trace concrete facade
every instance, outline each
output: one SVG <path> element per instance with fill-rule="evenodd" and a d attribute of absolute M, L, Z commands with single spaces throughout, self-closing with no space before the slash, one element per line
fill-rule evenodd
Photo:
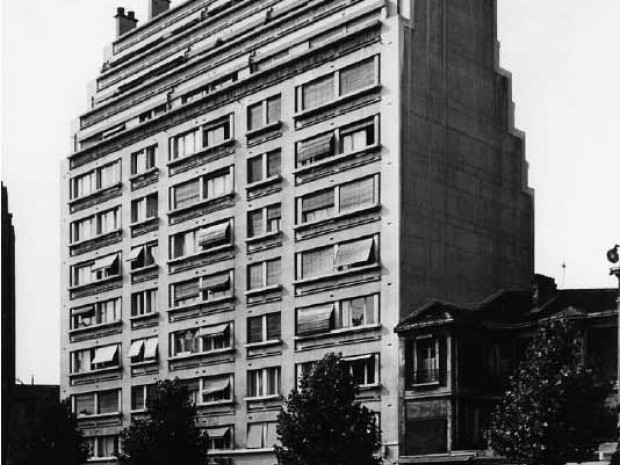
<path fill-rule="evenodd" d="M 345 355 L 362 387 L 359 400 L 380 414 L 384 445 L 381 452 L 388 464 L 398 460 L 401 435 L 401 354 L 395 328 L 402 316 L 431 296 L 461 301 L 478 300 L 498 286 L 527 284 L 533 268 L 533 201 L 527 183 L 522 137 L 511 127 L 510 79 L 497 68 L 494 0 L 449 2 L 360 0 L 256 1 L 190 0 L 169 11 L 157 1 L 157 15 L 136 29 L 133 14 L 117 11 L 120 35 L 111 46 L 91 97 L 92 108 L 78 119 L 73 150 L 63 168 L 61 397 L 72 396 L 82 426 L 103 463 L 115 446 L 113 436 L 140 413 L 141 388 L 161 378 L 182 377 L 197 393 L 200 425 L 222 436 L 211 454 L 216 462 L 272 464 L 273 425 L 282 400 L 295 386 L 299 367 L 332 351 Z M 109 407 L 112 392 L 120 392 L 116 408 Z M 186 338 L 174 336 L 189 330 L 200 332 Z"/>

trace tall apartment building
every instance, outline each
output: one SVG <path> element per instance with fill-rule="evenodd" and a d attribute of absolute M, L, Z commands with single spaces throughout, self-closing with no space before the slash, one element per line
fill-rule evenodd
<path fill-rule="evenodd" d="M 533 197 L 528 187 L 523 137 L 513 128 L 510 78 L 498 68 L 496 0 L 188 0 L 170 9 L 166 0 L 150 0 L 151 18 L 137 28 L 135 15 L 120 8 L 116 16 L 118 31 L 92 92 L 90 109 L 79 118 L 73 149 L 64 166 L 62 228 L 62 397 L 70 396 L 98 460 L 105 463 L 117 446 L 119 429 L 143 413 L 150 385 L 162 377 L 185 379 L 197 402 L 200 426 L 209 429 L 214 461 L 238 464 L 272 464 L 276 417 L 283 397 L 295 387 L 298 374 L 328 351 L 342 352 L 360 389 L 360 400 L 379 415 L 383 433 L 382 453 L 388 462 L 397 461 L 404 436 L 402 352 L 394 329 L 402 317 L 432 296 L 457 302 L 477 301 L 499 286 L 527 286 L 533 269 Z"/>

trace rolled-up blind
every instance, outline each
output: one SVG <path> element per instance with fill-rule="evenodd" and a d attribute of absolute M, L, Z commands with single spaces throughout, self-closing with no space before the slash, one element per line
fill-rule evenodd
<path fill-rule="evenodd" d="M 332 207 L 334 206 L 334 189 L 328 189 L 302 198 L 302 210 L 304 213 L 316 210 Z"/>
<path fill-rule="evenodd" d="M 281 317 L 279 312 L 277 313 L 266 314 L 267 336 L 267 340 L 276 340 L 280 339 L 281 335 Z"/>
<path fill-rule="evenodd" d="M 332 303 L 324 306 L 299 310 L 297 316 L 297 335 L 307 335 L 328 332 L 331 328 L 331 320 L 334 306 Z"/>
<path fill-rule="evenodd" d="M 299 143 L 297 147 L 297 161 L 301 163 L 305 162 L 311 159 L 318 159 L 329 156 L 333 154 L 333 133 L 328 133 Z"/>
<path fill-rule="evenodd" d="M 199 201 L 200 194 L 199 189 L 199 180 L 193 180 L 188 182 L 175 186 L 173 192 L 174 204 L 174 208 L 182 208 L 193 204 Z"/>
<path fill-rule="evenodd" d="M 333 75 L 329 75 L 302 86 L 303 109 L 305 110 L 314 108 L 330 101 L 334 99 L 334 79 Z"/>
<path fill-rule="evenodd" d="M 340 94 L 345 95 L 364 88 L 373 85 L 375 81 L 374 72 L 374 59 L 368 59 L 340 71 Z"/>
<path fill-rule="evenodd" d="M 301 269 L 302 278 L 306 278 L 320 275 L 333 273 L 334 259 L 333 247 L 328 247 L 322 249 L 305 252 L 302 255 L 302 271 Z"/>
<path fill-rule="evenodd" d="M 93 415 L 95 412 L 95 395 L 96 394 L 92 393 L 77 395 L 74 398 L 74 407 L 76 415 Z"/>
<path fill-rule="evenodd" d="M 374 176 L 359 180 L 345 184 L 340 187 L 340 211 L 342 212 L 376 204 L 375 193 L 375 180 Z"/>
<path fill-rule="evenodd" d="M 280 258 L 275 260 L 271 260 L 266 263 L 267 270 L 267 277 L 266 286 L 269 286 L 279 284 L 281 279 L 281 262 Z"/>
<path fill-rule="evenodd" d="M 280 151 L 276 151 L 268 154 L 267 159 L 267 177 L 270 177 L 278 175 L 281 173 L 281 155 Z"/>
<path fill-rule="evenodd" d="M 118 412 L 118 395 L 120 391 L 116 390 L 101 392 L 98 395 L 98 413 L 100 414 L 113 413 Z"/>
<path fill-rule="evenodd" d="M 258 317 L 248 318 L 248 343 L 255 343 L 262 342 L 262 317 Z"/>
<path fill-rule="evenodd" d="M 174 296 L 175 300 L 185 299 L 198 296 L 199 292 L 199 279 L 194 279 L 192 280 L 174 284 Z"/>

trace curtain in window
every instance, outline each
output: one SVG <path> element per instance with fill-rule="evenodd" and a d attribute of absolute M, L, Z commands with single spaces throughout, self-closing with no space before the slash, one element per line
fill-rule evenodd
<path fill-rule="evenodd" d="M 261 102 L 248 107 L 248 129 L 253 130 L 259 128 L 263 126 L 263 106 L 262 102 Z"/>
<path fill-rule="evenodd" d="M 248 327 L 248 343 L 255 343 L 262 342 L 262 336 L 263 332 L 262 329 L 262 324 L 263 316 L 255 317 L 247 319 Z"/>
<path fill-rule="evenodd" d="M 361 265 L 370 263 L 374 259 L 373 252 L 374 242 L 372 238 L 365 239 L 341 244 L 340 243 L 337 254 L 335 267 L 340 267 Z"/>
<path fill-rule="evenodd" d="M 192 279 L 194 280 L 174 284 L 174 289 L 173 294 L 175 300 L 182 300 L 199 296 L 199 279 Z"/>
<path fill-rule="evenodd" d="M 354 65 L 340 71 L 340 95 L 345 95 L 363 88 L 373 85 L 375 80 L 374 75 L 374 59 L 369 59 Z"/>
<path fill-rule="evenodd" d="M 297 161 L 302 164 L 314 159 L 318 159 L 330 156 L 333 154 L 333 135 L 331 132 L 299 143 L 297 149 Z"/>
<path fill-rule="evenodd" d="M 248 393 L 250 397 L 256 397 L 263 396 L 263 370 L 252 370 L 247 372 L 248 380 Z"/>
<path fill-rule="evenodd" d="M 254 289 L 264 287 L 263 276 L 263 263 L 260 263 L 249 266 L 248 271 L 248 276 L 249 282 L 248 284 L 250 289 Z"/>
<path fill-rule="evenodd" d="M 280 96 L 276 96 L 267 100 L 267 119 L 266 124 L 271 124 L 279 121 L 281 113 L 281 100 Z"/>
<path fill-rule="evenodd" d="M 331 328 L 331 322 L 334 306 L 332 303 L 324 306 L 298 310 L 297 317 L 297 335 L 303 335 L 318 334 L 320 333 L 329 332 Z"/>
<path fill-rule="evenodd" d="M 271 260 L 266 262 L 266 269 L 267 267 L 266 274 L 267 274 L 266 281 L 266 286 L 270 286 L 272 285 L 279 284 L 281 279 L 280 274 L 281 276 L 281 259 Z"/>
<path fill-rule="evenodd" d="M 363 207 L 372 205 L 376 203 L 375 194 L 375 177 L 370 177 L 345 184 L 340 187 L 340 211 L 342 212 Z"/>
<path fill-rule="evenodd" d="M 274 368 L 266 368 L 267 376 L 267 389 L 265 393 L 267 395 L 274 395 L 279 393 L 280 387 L 280 369 L 276 367 Z"/>
<path fill-rule="evenodd" d="M 303 108 L 305 110 L 317 107 L 334 99 L 334 79 L 333 75 L 329 75 L 319 79 L 303 86 L 302 90 Z"/>
<path fill-rule="evenodd" d="M 76 415 L 91 415 L 95 414 L 95 393 L 87 393 L 89 394 L 76 395 L 74 398 L 74 407 Z"/>
<path fill-rule="evenodd" d="M 176 186 L 175 185 L 173 192 L 174 204 L 174 208 L 182 208 L 194 204 L 200 200 L 199 180 L 193 180 Z"/>
<path fill-rule="evenodd" d="M 309 251 L 302 253 L 302 278 L 306 278 L 326 274 L 330 274 L 333 272 L 334 260 L 333 247 L 329 247 L 317 250 Z"/>
<path fill-rule="evenodd" d="M 281 154 L 278 150 L 277 152 L 272 152 L 267 155 L 267 177 L 270 177 L 278 175 L 281 173 Z"/>
<path fill-rule="evenodd" d="M 117 436 L 100 436 L 98 439 L 98 457 L 114 457 L 117 450 Z"/>
<path fill-rule="evenodd" d="M 281 318 L 280 313 L 272 313 L 266 315 L 266 327 L 267 325 L 266 332 L 267 340 L 276 340 L 280 339 L 281 333 Z"/>
<path fill-rule="evenodd" d="M 249 229 L 248 233 L 249 237 L 253 237 L 258 236 L 264 234 L 263 225 L 263 213 L 262 209 L 257 211 L 251 212 L 249 214 L 248 225 Z"/>
<path fill-rule="evenodd" d="M 112 391 L 100 392 L 98 395 L 98 413 L 100 414 L 113 413 L 118 412 L 118 397 L 119 391 L 114 390 Z"/>

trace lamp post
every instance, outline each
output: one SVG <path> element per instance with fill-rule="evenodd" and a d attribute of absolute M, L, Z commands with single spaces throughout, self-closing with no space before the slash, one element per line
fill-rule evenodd
<path fill-rule="evenodd" d="M 620 351 L 620 263 L 619 265 L 620 257 L 620 245 L 616 245 L 607 252 L 607 259 L 612 265 L 610 270 L 610 274 L 615 276 L 618 280 L 619 290 L 616 302 L 617 302 L 618 311 L 619 315 L 618 330 L 618 347 Z M 618 389 L 618 422 L 620 426 L 620 355 L 618 358 L 618 370 L 617 374 L 618 378 L 616 382 Z"/>

